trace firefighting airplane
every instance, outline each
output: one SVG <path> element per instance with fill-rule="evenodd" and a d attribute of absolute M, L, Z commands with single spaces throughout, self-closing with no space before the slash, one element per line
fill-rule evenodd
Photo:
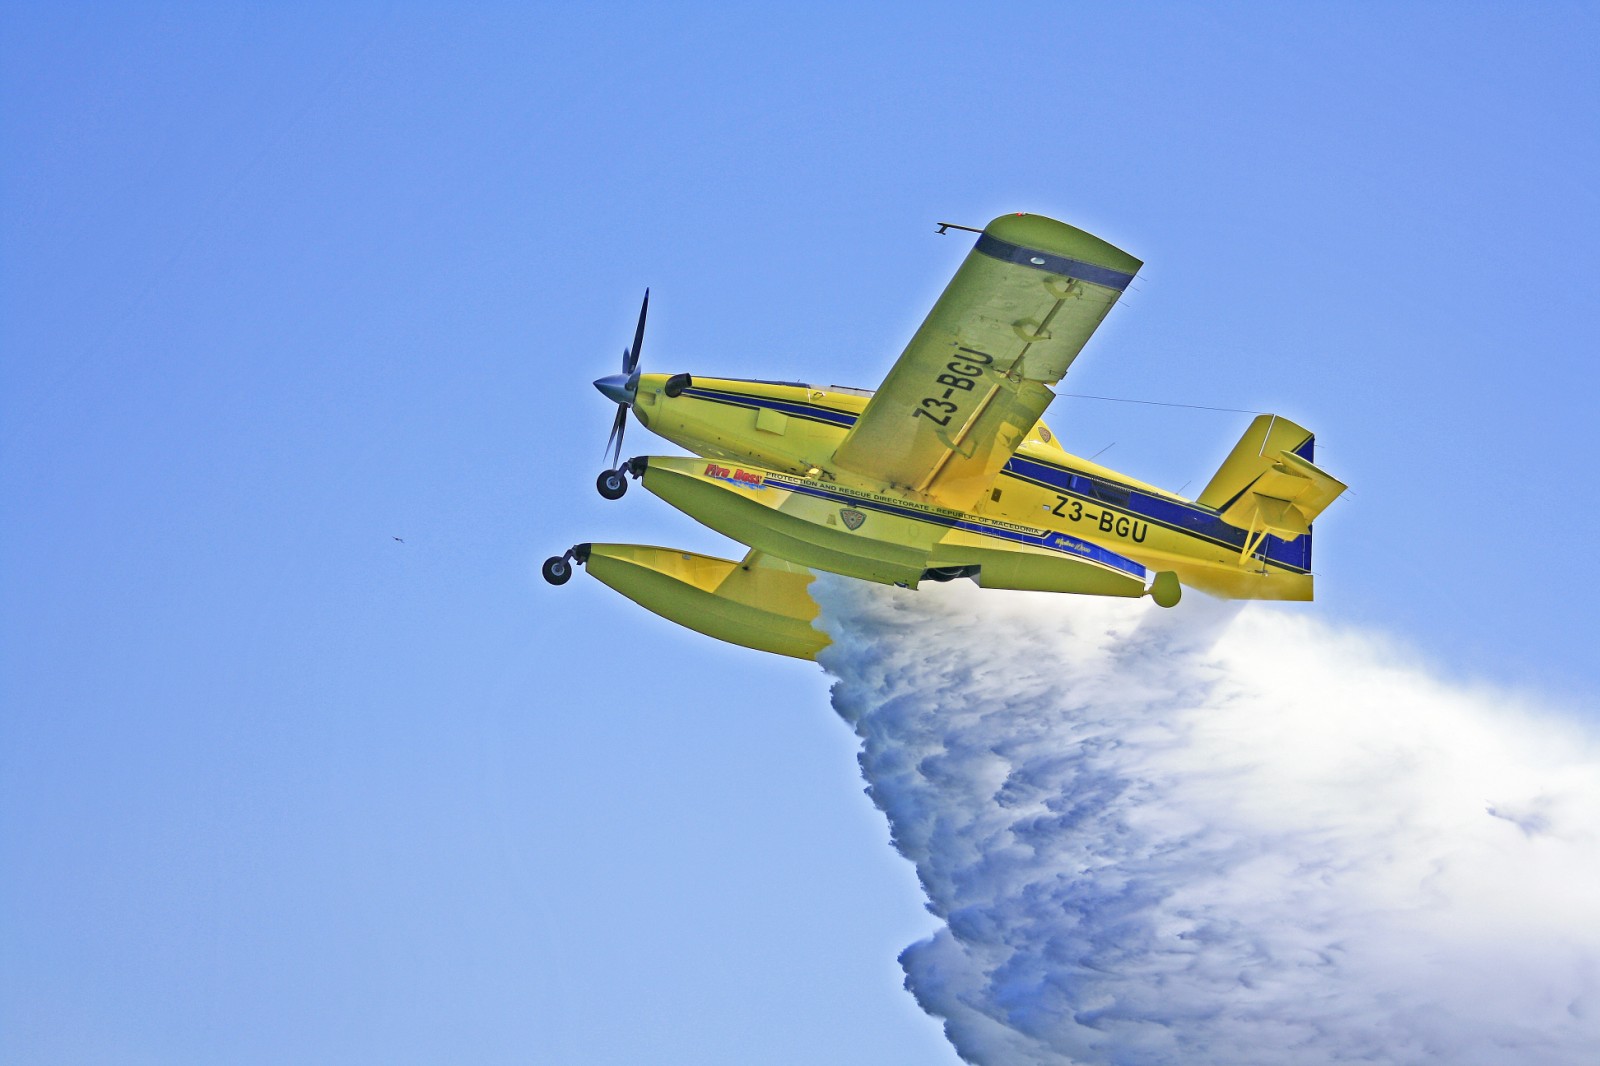
<path fill-rule="evenodd" d="M 820 610 L 807 591 L 817 570 L 915 589 L 920 582 L 968 578 L 987 588 L 1151 598 L 1165 608 L 1177 604 L 1183 584 L 1225 598 L 1311 600 L 1311 521 L 1346 488 L 1313 463 L 1314 435 L 1282 416 L 1258 416 L 1203 491 L 1191 501 L 1067 452 L 1040 418 L 1074 359 L 1142 266 L 1141 260 L 1082 230 L 1042 216 L 1018 213 L 991 221 L 877 392 L 800 383 L 641 373 L 639 365 L 649 292 L 620 372 L 593 383 L 618 406 L 610 440 L 612 468 L 600 473 L 596 487 L 608 500 L 622 497 L 629 477 L 691 517 L 751 548 L 739 562 L 652 545 L 582 543 L 543 564 L 543 577 L 557 586 L 571 579 L 574 564 L 644 607 L 701 633 L 748 647 L 810 660 L 830 641 L 813 623 Z M 697 456 L 640 456 L 618 464 L 629 411 L 643 426 Z"/>

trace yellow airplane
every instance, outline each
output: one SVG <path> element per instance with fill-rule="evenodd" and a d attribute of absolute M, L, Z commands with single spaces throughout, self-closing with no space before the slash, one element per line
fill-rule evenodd
<path fill-rule="evenodd" d="M 971 578 L 979 587 L 1149 598 L 1165 608 L 1177 604 L 1183 584 L 1225 598 L 1311 600 L 1311 523 L 1346 487 L 1314 464 L 1314 435 L 1282 416 L 1257 417 L 1204 490 L 1191 501 L 1068 453 L 1040 418 L 1062 377 L 1143 263 L 1075 226 L 1022 212 L 991 221 L 878 390 L 639 372 L 648 291 L 621 372 L 593 383 L 619 406 L 608 444 L 613 464 L 596 482 L 603 497 L 621 498 L 630 479 L 705 525 L 751 548 L 738 562 L 652 545 L 583 543 L 545 562 L 542 574 L 554 585 L 569 581 L 574 565 L 657 614 L 717 639 L 809 660 L 830 642 L 813 623 L 820 611 L 807 590 L 817 570 L 915 589 L 921 582 Z M 618 463 L 629 411 L 641 424 L 695 456 L 642 456 Z"/>

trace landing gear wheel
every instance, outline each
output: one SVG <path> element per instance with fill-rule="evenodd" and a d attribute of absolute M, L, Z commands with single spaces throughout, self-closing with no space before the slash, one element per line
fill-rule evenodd
<path fill-rule="evenodd" d="M 596 486 L 600 495 L 609 500 L 616 500 L 621 498 L 627 490 L 627 482 L 621 470 L 607 470 L 598 475 Z"/>
<path fill-rule="evenodd" d="M 573 572 L 573 567 L 570 561 L 565 557 L 557 556 L 547 559 L 543 564 L 542 573 L 545 580 L 553 585 L 561 585 L 570 580 Z"/>

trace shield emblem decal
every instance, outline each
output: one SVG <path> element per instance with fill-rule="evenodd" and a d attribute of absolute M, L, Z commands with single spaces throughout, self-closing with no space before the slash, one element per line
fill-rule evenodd
<path fill-rule="evenodd" d="M 865 514 L 855 509 L 846 508 L 839 511 L 840 518 L 848 529 L 852 531 L 859 529 L 865 521 Z"/>

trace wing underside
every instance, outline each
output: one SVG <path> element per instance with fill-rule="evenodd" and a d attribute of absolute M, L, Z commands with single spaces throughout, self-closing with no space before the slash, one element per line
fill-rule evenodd
<path fill-rule="evenodd" d="M 949 507 L 966 509 L 977 503 L 1052 400 L 1051 385 L 1057 383 L 1143 263 L 1087 232 L 1041 216 L 1004 215 L 987 227 L 833 458 L 836 466 Z"/>

